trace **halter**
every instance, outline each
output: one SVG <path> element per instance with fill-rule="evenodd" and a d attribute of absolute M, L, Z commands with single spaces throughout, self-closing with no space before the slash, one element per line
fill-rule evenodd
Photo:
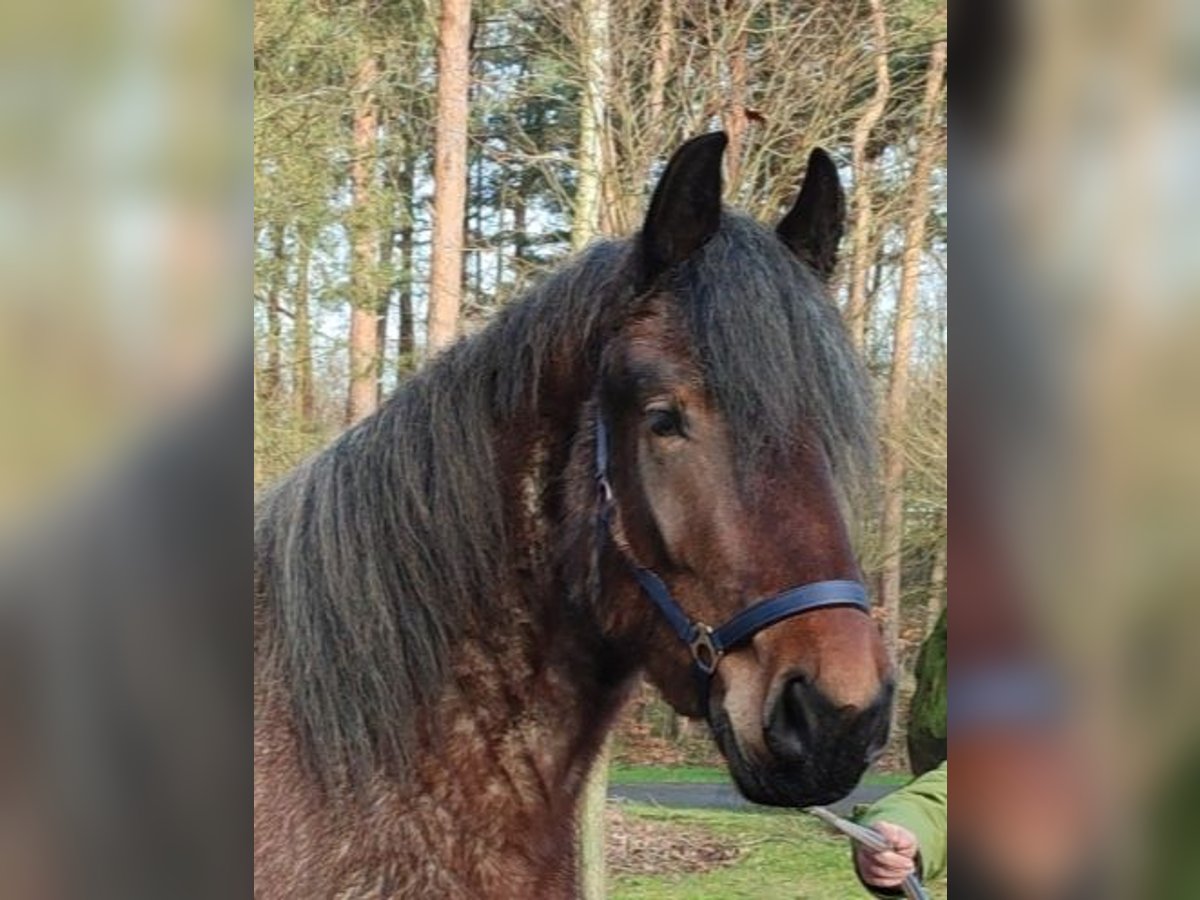
<path fill-rule="evenodd" d="M 690 618 L 674 598 L 661 578 L 654 572 L 637 564 L 625 554 L 621 553 L 634 578 L 691 653 L 695 670 L 705 693 L 721 658 L 726 652 L 747 641 L 760 631 L 787 619 L 807 612 L 834 607 L 852 607 L 870 615 L 870 606 L 866 589 L 860 582 L 849 580 L 826 580 L 793 587 L 757 601 L 716 628 Z M 601 534 L 611 538 L 611 512 L 615 504 L 615 497 L 609 477 L 609 436 L 605 416 L 599 411 L 596 421 L 596 462 L 595 473 L 601 501 L 598 523 Z"/>

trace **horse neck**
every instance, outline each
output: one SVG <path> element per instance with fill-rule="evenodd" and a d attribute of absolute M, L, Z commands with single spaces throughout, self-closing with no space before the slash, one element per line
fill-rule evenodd
<path fill-rule="evenodd" d="M 573 810 L 584 779 L 625 696 L 629 682 L 626 673 L 607 670 L 601 652 L 562 619 L 554 622 L 535 621 L 535 617 L 513 612 L 506 627 L 469 635 L 459 648 L 453 671 L 453 684 L 438 709 L 439 735 L 430 746 L 431 775 L 449 770 L 461 779 L 461 795 L 479 813 L 481 797 L 493 801 L 489 814 L 498 817 L 531 818 L 523 827 L 536 828 L 537 816 L 563 816 Z"/>
<path fill-rule="evenodd" d="M 567 598 L 572 589 L 561 573 L 573 567 L 555 565 L 554 550 L 541 542 L 563 522 L 544 520 L 566 501 L 552 493 L 562 483 L 562 470 L 554 470 L 570 453 L 570 440 L 551 440 L 546 429 L 533 428 L 527 423 L 513 423 L 512 433 L 500 438 L 511 470 L 502 472 L 513 535 L 507 574 L 487 603 L 485 613 L 468 628 L 456 646 L 448 686 L 427 720 L 433 722 L 407 788 L 427 798 L 454 827 L 439 840 L 453 842 L 458 851 L 431 845 L 424 850 L 456 856 L 456 866 L 486 880 L 499 865 L 503 870 L 502 888 L 494 890 L 482 882 L 474 887 L 477 895 L 569 896 L 574 894 L 574 819 L 583 783 L 630 687 L 632 670 L 616 661 L 586 614 L 579 613 Z M 410 848 L 430 832 L 425 826 L 403 830 L 396 842 Z M 400 798 L 400 806 L 419 818 L 426 806 Z"/>
<path fill-rule="evenodd" d="M 580 534 L 581 522 L 571 511 L 579 499 L 573 497 L 572 457 L 577 439 L 563 420 L 532 411 L 509 421 L 497 436 L 509 542 L 506 577 L 480 620 L 470 628 L 456 656 L 453 679 L 442 721 L 454 722 L 439 753 L 487 756 L 518 787 L 535 792 L 537 802 L 570 805 L 627 692 L 635 666 L 602 637 L 586 602 L 587 555 L 586 534 Z M 578 411 L 590 391 L 579 391 L 572 422 L 579 422 Z M 489 748 L 498 743 L 514 751 L 506 757 Z"/>

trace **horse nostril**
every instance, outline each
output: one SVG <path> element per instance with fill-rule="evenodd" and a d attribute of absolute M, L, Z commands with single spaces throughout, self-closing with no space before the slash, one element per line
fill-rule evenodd
<path fill-rule="evenodd" d="M 886 743 L 892 692 L 890 684 L 884 685 L 875 699 L 866 707 L 834 703 L 818 686 L 802 675 L 788 680 L 775 703 L 767 722 L 766 735 L 768 744 L 778 756 L 793 758 L 828 752 L 833 748 L 852 755 L 860 754 L 865 758 L 873 755 Z"/>
<path fill-rule="evenodd" d="M 788 681 L 778 697 L 768 723 L 768 735 L 777 750 L 792 754 L 800 754 L 813 745 L 819 728 L 820 700 L 816 690 L 805 677 L 799 676 Z"/>

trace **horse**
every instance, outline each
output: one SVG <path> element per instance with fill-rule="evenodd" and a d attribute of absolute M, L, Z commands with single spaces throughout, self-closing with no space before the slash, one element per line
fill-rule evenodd
<path fill-rule="evenodd" d="M 596 241 L 404 382 L 377 410 L 264 493 L 255 514 L 255 897 L 373 897 L 556 898 L 577 895 L 575 818 L 586 776 L 638 677 L 644 675 L 679 714 L 705 720 L 739 790 L 759 803 L 796 807 L 833 801 L 849 792 L 886 740 L 894 681 L 879 629 L 870 615 L 848 529 L 845 497 L 870 468 L 874 436 L 869 384 L 826 290 L 843 228 L 844 198 L 835 164 L 819 147 L 812 152 L 796 203 L 773 230 L 721 204 L 724 137 L 719 131 L 692 139 L 675 152 L 658 180 L 641 229 L 631 237 Z"/>

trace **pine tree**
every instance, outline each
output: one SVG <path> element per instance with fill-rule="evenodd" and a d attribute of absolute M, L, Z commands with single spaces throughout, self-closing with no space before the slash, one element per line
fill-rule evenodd
<path fill-rule="evenodd" d="M 457 336 L 462 298 L 463 257 L 464 240 L 463 230 L 467 185 L 467 165 L 469 65 L 469 48 L 471 32 L 471 0 L 442 0 L 438 31 L 438 64 L 434 211 L 428 325 L 428 345 L 432 352 L 447 346 Z"/>

